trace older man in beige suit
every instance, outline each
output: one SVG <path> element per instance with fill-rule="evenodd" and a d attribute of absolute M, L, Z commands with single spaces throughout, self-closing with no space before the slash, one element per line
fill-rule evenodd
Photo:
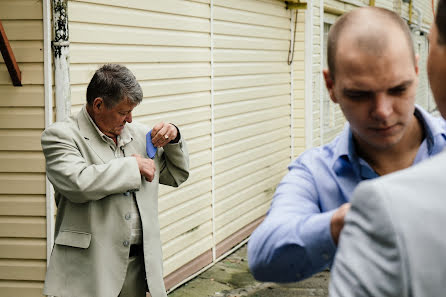
<path fill-rule="evenodd" d="M 156 154 L 150 159 L 146 152 L 146 134 L 150 131 L 145 126 L 132 122 L 132 111 L 142 100 L 142 89 L 133 74 L 124 65 L 105 65 L 96 71 L 87 89 L 87 103 L 79 113 L 62 122 L 56 123 L 45 130 L 42 136 L 42 146 L 46 161 L 47 175 L 55 189 L 55 197 L 58 208 L 56 221 L 55 242 L 45 281 L 44 294 L 56 296 L 97 297 L 141 297 L 146 295 L 147 287 L 153 297 L 167 297 L 163 281 L 161 244 L 158 217 L 158 183 L 177 187 L 188 178 L 189 162 L 186 145 L 175 125 L 160 123 L 151 128 L 152 143 L 157 149 Z"/>

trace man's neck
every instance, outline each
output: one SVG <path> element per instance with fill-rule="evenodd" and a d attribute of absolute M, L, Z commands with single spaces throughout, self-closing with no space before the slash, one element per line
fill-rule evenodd
<path fill-rule="evenodd" d="M 100 129 L 98 124 L 95 118 L 95 116 L 93 111 L 91 107 L 87 104 L 86 106 L 86 110 L 90 117 L 98 128 L 100 130 L 107 136 L 113 140 L 116 145 L 117 145 L 117 136 L 110 136 L 105 133 Z"/>
<path fill-rule="evenodd" d="M 362 144 L 362 145 L 355 141 L 358 156 L 364 159 L 374 170 L 378 175 L 383 175 L 410 167 L 413 163 L 418 152 L 420 146 L 424 138 L 424 130 L 423 125 L 415 115 L 414 119 L 401 139 L 398 143 L 391 147 L 383 149 L 379 149 Z"/>

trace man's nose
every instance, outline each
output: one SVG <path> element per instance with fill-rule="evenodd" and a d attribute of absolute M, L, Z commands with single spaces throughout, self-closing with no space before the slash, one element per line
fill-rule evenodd
<path fill-rule="evenodd" d="M 377 94 L 375 100 L 372 112 L 372 115 L 375 119 L 380 120 L 384 120 L 386 119 L 392 114 L 393 110 L 393 101 L 391 97 L 385 94 Z"/>
<path fill-rule="evenodd" d="M 126 122 L 131 123 L 132 121 L 132 113 L 130 113 L 132 112 L 128 113 L 125 119 Z"/>

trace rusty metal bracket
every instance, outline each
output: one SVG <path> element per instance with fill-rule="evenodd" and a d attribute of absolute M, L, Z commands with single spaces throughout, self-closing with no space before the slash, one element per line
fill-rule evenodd
<path fill-rule="evenodd" d="M 14 86 L 22 86 L 21 79 L 21 72 L 17 63 L 13 52 L 1 21 L 0 19 L 0 50 L 9 73 Z"/>
<path fill-rule="evenodd" d="M 307 3 L 300 2 L 300 0 L 296 0 L 292 1 L 285 1 L 286 5 L 286 9 L 292 9 L 303 10 L 307 9 Z"/>

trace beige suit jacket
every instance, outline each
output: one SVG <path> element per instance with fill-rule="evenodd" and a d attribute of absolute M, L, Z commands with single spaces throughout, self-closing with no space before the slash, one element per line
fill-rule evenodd
<path fill-rule="evenodd" d="M 154 159 L 156 166 L 156 174 L 153 182 L 147 182 L 140 174 L 136 160 L 131 154 L 139 154 L 147 157 L 146 151 L 145 136 L 149 129 L 137 123 L 127 123 L 124 129 L 132 136 L 132 141 L 124 146 L 124 152 L 127 157 L 117 159 L 109 146 L 100 136 L 83 111 L 63 122 L 58 122 L 46 129 L 42 135 L 42 146 L 46 161 L 47 176 L 55 189 L 56 202 L 58 207 L 55 230 L 55 243 L 47 272 L 44 289 L 44 295 L 87 297 L 113 297 L 118 296 L 125 278 L 129 256 L 129 244 L 131 233 L 130 221 L 125 218 L 131 210 L 131 192 L 135 192 L 142 223 L 145 268 L 148 286 L 153 297 L 166 297 L 163 279 L 162 256 L 158 215 L 158 187 L 160 183 L 176 187 L 187 179 L 189 172 L 189 162 L 186 144 L 182 139 L 176 144 L 169 144 L 159 150 Z"/>

